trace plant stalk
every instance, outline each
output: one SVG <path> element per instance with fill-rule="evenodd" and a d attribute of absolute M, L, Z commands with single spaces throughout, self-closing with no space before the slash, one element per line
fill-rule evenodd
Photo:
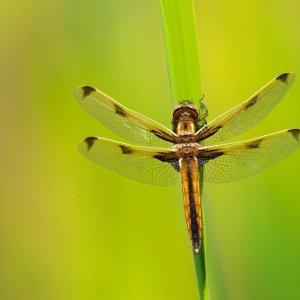
<path fill-rule="evenodd" d="M 198 105 L 203 96 L 201 84 L 199 50 L 195 14 L 193 0 L 160 0 L 163 32 L 167 61 L 172 100 L 174 105 L 184 101 L 188 101 Z M 194 255 L 194 261 L 200 300 L 210 300 L 207 283 L 206 269 L 205 262 L 205 243 L 204 229 L 202 229 L 202 245 L 199 254 Z M 200 172 L 200 190 L 202 199 L 203 181 L 203 168 Z M 202 206 L 203 228 L 205 228 L 204 219 L 203 204 Z M 203 113 L 204 108 L 200 105 L 200 113 Z"/>

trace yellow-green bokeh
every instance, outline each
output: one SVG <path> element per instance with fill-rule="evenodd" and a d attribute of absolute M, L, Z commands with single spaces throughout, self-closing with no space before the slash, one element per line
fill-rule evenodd
<path fill-rule="evenodd" d="M 77 145 L 80 139 L 91 134 L 119 139 L 82 110 L 71 95 L 74 87 L 85 83 L 97 87 L 129 107 L 169 126 L 172 112 L 158 1 L 119 0 L 115 1 L 41 1 L 30 0 L 13 2 L 1 1 L 0 37 L 1 95 L 0 126 L 1 130 L 0 213 L 0 300 L 33 300 L 84 299 L 88 300 L 143 299 L 197 299 L 197 290 L 190 242 L 186 230 L 179 186 L 172 188 L 160 188 L 136 183 L 94 164 L 78 154 Z M 204 198 L 206 212 L 208 275 L 213 300 L 295 300 L 300 296 L 299 172 L 300 154 L 296 153 L 263 173 L 239 182 L 220 185 L 206 184 Z M 293 71 L 300 77 L 299 1 L 289 0 L 283 2 L 266 0 L 246 2 L 218 1 L 195 1 L 199 34 L 202 79 L 205 101 L 210 113 L 209 120 L 244 100 L 268 81 L 282 72 Z M 241 138 L 248 138 L 283 129 L 300 126 L 300 79 L 283 101 L 265 121 Z"/>

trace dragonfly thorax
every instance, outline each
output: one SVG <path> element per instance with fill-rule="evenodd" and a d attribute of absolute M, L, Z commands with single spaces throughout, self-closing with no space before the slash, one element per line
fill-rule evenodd
<path fill-rule="evenodd" d="M 179 129 L 177 132 L 179 132 L 177 139 L 177 143 L 180 144 L 188 144 L 193 143 L 194 139 L 194 134 L 189 133 L 187 134 L 179 134 L 181 133 Z"/>
<path fill-rule="evenodd" d="M 182 157 L 186 158 L 187 157 L 191 157 L 195 156 L 196 153 L 199 148 L 199 144 L 195 143 L 179 143 L 181 144 L 177 144 L 173 147 L 178 151 L 178 154 Z"/>

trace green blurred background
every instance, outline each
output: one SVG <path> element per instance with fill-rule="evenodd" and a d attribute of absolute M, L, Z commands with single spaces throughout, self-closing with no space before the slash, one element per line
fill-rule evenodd
<path fill-rule="evenodd" d="M 0 124 L 1 135 L 0 208 L 0 300 L 117 299 L 198 299 L 191 246 L 185 226 L 180 187 L 162 188 L 145 185 L 131 181 L 88 161 L 77 152 L 77 144 L 84 136 L 97 135 L 121 140 L 83 111 L 72 95 L 73 89 L 82 83 L 95 86 L 131 108 L 169 126 L 172 111 L 158 0 L 43 1 L 30 0 L 13 2 L 1 1 L 0 38 L 1 95 Z M 300 153 L 295 154 L 262 173 L 239 182 L 220 185 L 206 184 L 204 198 L 206 212 L 208 273 L 212 299 L 225 300 L 295 300 L 300 298 L 300 225 L 299 173 Z M 206 104 L 209 108 L 209 120 L 244 100 L 274 77 L 286 71 L 292 71 L 300 76 L 300 40 L 299 1 L 206 1 L 198 0 L 196 6 L 200 45 L 202 78 Z M 263 123 L 240 139 L 253 137 L 283 129 L 300 126 L 300 79 L 283 101 Z"/>

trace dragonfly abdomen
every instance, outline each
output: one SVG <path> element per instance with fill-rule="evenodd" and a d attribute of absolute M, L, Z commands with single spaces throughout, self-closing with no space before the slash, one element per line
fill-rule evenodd
<path fill-rule="evenodd" d="M 190 157 L 186 158 L 180 158 L 180 169 L 183 195 L 187 228 L 189 232 L 190 238 L 192 242 L 195 253 L 198 253 L 200 249 L 201 243 L 202 220 L 201 211 L 200 190 L 199 183 L 199 178 L 198 163 L 196 157 Z"/>

